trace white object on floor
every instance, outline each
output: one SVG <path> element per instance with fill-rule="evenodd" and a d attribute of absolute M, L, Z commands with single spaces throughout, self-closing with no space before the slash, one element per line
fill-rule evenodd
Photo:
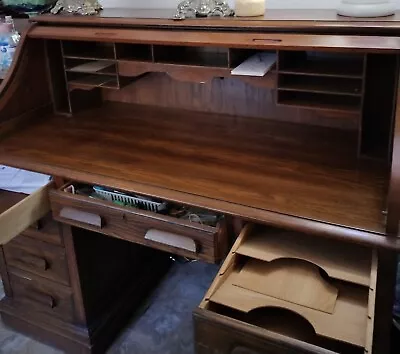
<path fill-rule="evenodd" d="M 265 52 L 261 52 L 252 56 L 231 71 L 231 75 L 254 76 L 261 77 L 265 75 L 272 67 L 276 62 L 277 57 L 276 53 Z"/>
<path fill-rule="evenodd" d="M 388 0 L 342 0 L 339 6 L 337 11 L 339 15 L 345 16 L 358 17 L 379 17 L 392 15 L 395 13 L 396 7 L 394 1 Z"/>
<path fill-rule="evenodd" d="M 0 189 L 16 192 L 28 194 L 32 193 L 38 189 L 46 185 L 50 179 L 50 176 L 39 173 L 28 171 L 7 166 L 3 165 L 0 165 Z"/>
<path fill-rule="evenodd" d="M 236 0 L 235 3 L 235 15 L 241 17 L 259 16 L 263 16 L 265 12 L 265 0 Z"/>

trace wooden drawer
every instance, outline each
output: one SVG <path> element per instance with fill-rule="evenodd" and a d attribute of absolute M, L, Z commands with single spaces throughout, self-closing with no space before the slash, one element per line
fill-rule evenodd
<path fill-rule="evenodd" d="M 59 225 L 52 217 L 51 211 L 48 214 L 34 223 L 27 229 L 22 234 L 45 242 L 63 246 L 63 243 L 59 228 Z"/>
<path fill-rule="evenodd" d="M 4 253 L 6 261 L 8 267 L 13 267 L 27 271 L 57 282 L 67 285 L 69 285 L 69 278 L 66 260 L 65 249 L 62 247 L 39 241 L 33 238 L 21 235 L 15 238 L 4 246 Z"/>
<path fill-rule="evenodd" d="M 73 304 L 72 291 L 69 287 L 41 278 L 29 273 L 28 273 L 14 269 L 8 273 L 12 290 L 12 299 L 15 305 L 32 312 L 54 316 L 66 322 L 73 322 Z"/>
<path fill-rule="evenodd" d="M 41 188 L 29 196 L 22 194 L 0 190 L 0 245 L 3 245 L 24 231 L 35 222 L 46 215 L 50 210 L 50 206 L 48 196 L 48 191 L 51 187 L 51 182 L 49 184 Z"/>
<path fill-rule="evenodd" d="M 268 228 L 258 228 L 248 224 L 243 230 L 194 316 L 196 323 L 196 344 L 198 353 L 238 353 L 246 350 L 250 353 L 295 353 L 294 349 L 301 349 L 305 353 L 371 353 L 373 332 L 377 263 L 375 251 L 358 245 L 343 245 L 339 242 Z M 213 340 L 215 336 L 226 339 Z M 255 336 L 258 340 L 248 341 Z"/>
<path fill-rule="evenodd" d="M 50 194 L 51 206 L 54 219 L 64 223 L 98 232 L 133 242 L 191 258 L 204 260 L 210 262 L 217 262 L 226 254 L 227 244 L 226 228 L 223 221 L 215 227 L 200 224 L 152 212 L 126 207 L 122 207 L 110 202 L 69 193 L 63 188 L 59 190 L 53 190 Z"/>

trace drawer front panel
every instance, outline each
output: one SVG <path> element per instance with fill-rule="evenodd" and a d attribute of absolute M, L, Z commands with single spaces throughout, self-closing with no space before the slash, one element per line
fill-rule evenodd
<path fill-rule="evenodd" d="M 334 354 L 334 352 L 302 342 L 237 321 L 221 315 L 215 314 L 203 309 L 197 309 L 194 314 L 195 340 L 195 346 L 197 354 L 296 354 L 303 354 L 307 353 L 322 354 Z"/>
<path fill-rule="evenodd" d="M 13 300 L 17 306 L 28 309 L 26 311 L 32 311 L 57 317 L 66 322 L 72 322 L 74 309 L 73 303 L 72 292 L 70 288 L 59 284 L 54 283 L 45 279 L 39 279 L 30 275 L 27 273 L 18 271 L 18 272 L 9 272 L 13 296 Z"/>
<path fill-rule="evenodd" d="M 52 191 L 50 195 L 53 217 L 58 221 L 123 239 L 180 255 L 212 262 L 219 261 L 223 255 L 223 251 L 226 246 L 226 234 L 223 228 L 215 228 L 185 221 L 162 215 L 130 208 L 115 206 L 110 203 L 58 191 Z"/>
<path fill-rule="evenodd" d="M 26 236 L 17 236 L 16 238 L 4 246 L 4 253 L 8 267 L 13 267 L 36 274 L 45 278 L 58 282 L 62 284 L 69 285 L 69 277 L 66 260 L 65 249 L 59 246 L 52 245 Z"/>
<path fill-rule="evenodd" d="M 50 211 L 47 215 L 36 222 L 23 232 L 22 234 L 38 240 L 53 244 L 62 246 L 63 242 L 61 236 L 58 223 L 52 218 L 52 215 Z"/>

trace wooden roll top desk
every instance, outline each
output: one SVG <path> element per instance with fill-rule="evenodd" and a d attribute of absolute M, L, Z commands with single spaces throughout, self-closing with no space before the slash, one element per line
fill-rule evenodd
<path fill-rule="evenodd" d="M 52 183 L 26 198 L 6 191 L 0 193 L 1 272 L 6 294 L 0 309 L 6 324 L 73 353 L 102 352 L 121 329 L 132 309 L 168 267 L 168 252 L 209 262 L 225 261 L 194 316 L 196 351 L 200 353 L 361 353 L 389 354 L 391 314 L 399 238 L 400 204 L 400 114 L 398 100 L 400 35 L 400 17 L 366 20 L 340 18 L 330 11 L 269 11 L 264 18 L 244 18 L 171 20 L 172 11 L 106 10 L 96 17 L 42 15 L 33 19 L 24 33 L 11 68 L 0 87 L 0 163 L 53 175 Z M 210 226 L 71 193 L 71 185 L 100 186 L 212 212 L 219 216 L 218 224 Z M 263 77 L 233 76 L 230 71 L 253 54 L 266 51 L 277 55 L 276 65 Z M 187 247 L 148 238 L 149 229 L 177 235 Z"/>

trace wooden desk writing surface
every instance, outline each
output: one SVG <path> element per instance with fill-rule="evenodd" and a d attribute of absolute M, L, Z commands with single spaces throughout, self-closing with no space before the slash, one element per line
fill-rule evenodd
<path fill-rule="evenodd" d="M 398 227 L 400 216 L 398 204 L 398 108 L 397 103 L 399 36 L 399 15 L 378 19 L 353 19 L 338 17 L 331 11 L 268 11 L 263 18 L 190 19 L 182 21 L 172 21 L 173 11 L 123 10 L 111 9 L 93 17 L 44 15 L 34 18 L 22 41 L 11 70 L 0 87 L 0 163 L 51 174 L 61 180 L 99 185 L 213 211 L 224 215 L 228 221 L 233 218 L 286 229 L 299 234 L 306 233 L 356 247 L 381 248 L 379 272 L 386 272 L 387 278 L 379 277 L 375 295 L 374 267 L 370 274 L 373 296 L 362 296 L 370 309 L 363 308 L 381 329 L 389 328 L 394 268 L 394 250 L 399 250 Z M 146 217 L 132 233 L 155 221 L 148 215 L 139 215 L 108 204 L 75 197 L 60 189 L 53 193 L 53 216 L 63 223 L 62 232 L 70 273 L 75 315 L 67 318 L 89 327 L 100 304 L 89 307 L 84 282 L 90 277 L 84 272 L 89 263 L 75 262 L 88 244 L 74 236 L 70 225 L 131 241 L 129 224 Z M 265 50 L 277 55 L 277 63 L 264 78 L 234 77 L 229 71 L 253 54 Z M 208 237 L 200 259 L 215 260 L 227 246 L 224 227 L 218 225 L 210 231 L 196 230 L 196 238 Z M 68 219 L 62 208 L 69 208 L 101 221 L 96 225 L 85 225 L 84 218 Z M 384 348 L 388 342 L 383 329 L 374 342 L 377 348 Z M 186 226 L 175 220 L 167 228 L 184 231 Z M 7 308 L 8 316 L 16 316 L 18 311 Z M 307 346 L 306 353 L 315 353 L 317 349 Z M 98 257 L 107 249 L 99 246 Z M 110 230 L 102 221 L 110 221 Z M 73 338 L 83 338 L 74 331 Z M 140 240 L 141 244 L 157 246 Z"/>

